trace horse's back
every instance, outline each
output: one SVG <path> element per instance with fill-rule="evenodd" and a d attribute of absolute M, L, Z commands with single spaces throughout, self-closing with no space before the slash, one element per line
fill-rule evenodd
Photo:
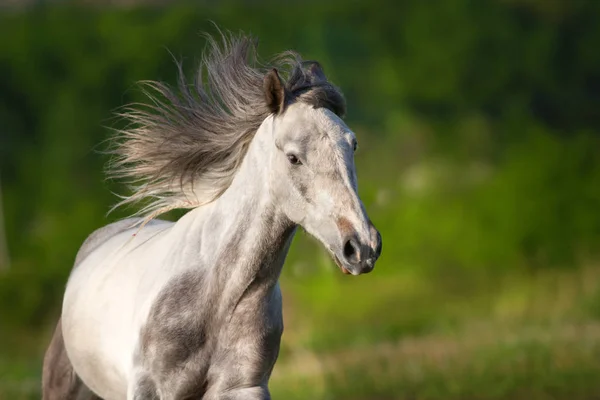
<path fill-rule="evenodd" d="M 82 381 L 76 373 L 66 351 L 62 328 L 62 320 L 60 317 L 50 343 L 45 353 L 42 378 L 43 400 L 72 400 L 99 399 Z M 111 238 L 135 226 L 141 222 L 142 218 L 130 218 L 112 223 L 96 230 L 87 237 L 78 250 L 74 264 L 74 269 L 80 264 L 91 254 Z"/>
<path fill-rule="evenodd" d="M 83 243 L 76 257 L 75 264 L 66 288 L 62 311 L 62 325 L 65 347 L 77 375 L 93 390 L 105 398 L 124 398 L 128 371 L 132 362 L 134 337 L 137 322 L 134 314 L 138 308 L 136 304 L 139 288 L 147 267 L 151 264 L 158 264 L 162 248 L 156 240 L 171 226 L 171 222 L 156 220 L 151 221 L 142 228 L 138 227 L 139 219 L 127 219 L 106 226 L 92 233 Z M 112 388 L 107 391 L 102 392 L 100 388 Z"/>
<path fill-rule="evenodd" d="M 77 253 L 74 265 L 76 266 L 82 262 L 85 258 L 109 239 L 114 236 L 127 230 L 137 225 L 143 219 L 139 218 L 130 218 L 122 220 L 107 225 L 92 232 L 85 240 Z"/>

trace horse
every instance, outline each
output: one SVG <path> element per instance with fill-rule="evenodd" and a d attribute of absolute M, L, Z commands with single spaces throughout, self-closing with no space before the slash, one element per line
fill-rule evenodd
<path fill-rule="evenodd" d="M 42 381 L 44 399 L 135 399 L 270 400 L 268 382 L 278 355 L 283 328 L 282 297 L 278 280 L 293 237 L 299 226 L 322 243 L 344 274 L 358 275 L 372 271 L 382 249 L 382 237 L 368 217 L 358 193 L 354 154 L 358 143 L 355 135 L 342 119 L 347 105 L 341 91 L 327 79 L 319 62 L 303 60 L 295 51 L 284 52 L 266 63 L 258 63 L 256 39 L 244 34 L 219 33 L 219 37 L 209 36 L 196 79 L 188 84 L 179 62 L 179 82 L 175 87 L 149 80 L 141 86 L 150 101 L 125 107 L 118 114 L 128 121 L 127 127 L 115 132 L 107 176 L 127 180 L 131 194 L 122 196 L 117 206 L 142 202 L 140 214 L 108 225 L 92 233 L 79 249 L 65 290 L 60 318 L 45 356 Z M 173 208 L 188 211 L 174 223 L 156 217 Z"/>

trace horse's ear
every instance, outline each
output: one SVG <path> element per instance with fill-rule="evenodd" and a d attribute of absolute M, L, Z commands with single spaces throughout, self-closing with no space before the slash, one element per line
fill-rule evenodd
<path fill-rule="evenodd" d="M 283 83 L 278 73 L 277 69 L 274 68 L 267 73 L 264 79 L 263 87 L 266 103 L 269 108 L 273 113 L 277 114 L 283 111 L 285 105 L 286 95 L 286 91 Z"/>

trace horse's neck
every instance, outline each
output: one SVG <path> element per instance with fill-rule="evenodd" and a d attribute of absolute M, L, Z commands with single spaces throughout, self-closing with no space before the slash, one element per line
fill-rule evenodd
<path fill-rule="evenodd" d="M 193 248 L 200 249 L 198 255 L 212 290 L 216 290 L 224 297 L 223 307 L 234 306 L 251 286 L 268 290 L 276 284 L 294 233 L 296 228 L 279 209 L 269 191 L 269 158 L 274 146 L 270 138 L 270 124 L 264 124 L 256 134 L 242 163 L 231 185 L 220 198 L 204 209 L 200 208 L 188 214 L 192 219 L 186 239 L 187 244 Z"/>

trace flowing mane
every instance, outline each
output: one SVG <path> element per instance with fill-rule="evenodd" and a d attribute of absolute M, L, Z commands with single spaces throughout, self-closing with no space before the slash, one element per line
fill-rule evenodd
<path fill-rule="evenodd" d="M 121 200 L 114 208 L 128 204 L 141 202 L 145 205 L 136 215 L 145 215 L 146 221 L 170 210 L 178 208 L 190 209 L 207 204 L 216 199 L 229 187 L 254 135 L 264 120 L 271 114 L 263 90 L 263 80 L 268 71 L 275 68 L 281 73 L 286 90 L 293 101 L 301 101 L 317 107 L 326 107 L 342 117 L 345 111 L 345 101 L 340 91 L 326 79 L 318 63 L 313 61 L 303 61 L 297 53 L 289 51 L 281 54 L 265 65 L 257 62 L 257 41 L 251 37 L 242 35 L 222 34 L 219 42 L 207 35 L 208 49 L 204 54 L 193 85 L 188 83 L 179 64 L 179 81 L 176 89 L 161 82 L 151 81 L 140 82 L 149 104 L 132 104 L 123 108 L 118 114 L 128 122 L 128 128 L 116 131 L 110 153 L 114 156 L 107 169 L 108 178 L 124 179 L 131 189 L 131 195 L 121 196 Z"/>

